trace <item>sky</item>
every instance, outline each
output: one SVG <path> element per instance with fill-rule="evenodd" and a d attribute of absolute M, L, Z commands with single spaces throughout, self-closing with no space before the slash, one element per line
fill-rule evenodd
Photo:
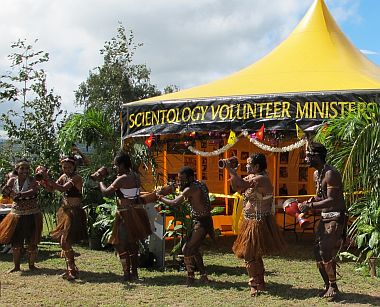
<path fill-rule="evenodd" d="M 45 68 L 48 76 L 48 87 L 62 97 L 62 108 L 70 112 L 82 111 L 74 103 L 74 91 L 78 88 L 79 84 L 87 79 L 90 70 L 103 63 L 99 51 L 116 33 L 119 22 L 134 33 L 136 43 L 144 43 L 136 52 L 134 60 L 135 64 L 146 64 L 151 70 L 151 82 L 161 90 L 168 85 L 175 85 L 182 89 L 191 87 L 222 78 L 251 64 L 267 54 L 288 36 L 305 14 L 314 0 L 199 0 L 195 1 L 173 0 L 1 0 L 0 21 L 0 75 L 10 70 L 10 63 L 7 56 L 12 53 L 11 44 L 19 39 L 25 39 L 30 43 L 38 39 L 34 46 L 36 50 L 43 50 L 50 54 L 50 59 Z M 366 54 L 368 58 L 380 66 L 380 19 L 378 15 L 380 8 L 380 0 L 325 0 L 328 8 L 343 31 L 356 47 Z M 1 105 L 0 112 L 5 112 L 5 105 Z"/>

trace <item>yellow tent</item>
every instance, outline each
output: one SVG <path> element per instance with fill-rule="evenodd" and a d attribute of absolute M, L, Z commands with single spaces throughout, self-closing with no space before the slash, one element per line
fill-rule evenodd
<path fill-rule="evenodd" d="M 192 88 L 123 105 L 123 133 L 124 137 L 208 130 L 229 130 L 256 129 L 264 120 L 269 126 L 279 129 L 289 129 L 296 121 L 304 129 L 319 123 L 325 119 L 333 117 L 346 111 L 352 111 L 361 100 L 379 102 L 380 86 L 380 68 L 366 58 L 347 38 L 337 25 L 327 8 L 323 0 L 315 0 L 307 13 L 289 37 L 265 57 L 246 68 L 220 80 Z"/>

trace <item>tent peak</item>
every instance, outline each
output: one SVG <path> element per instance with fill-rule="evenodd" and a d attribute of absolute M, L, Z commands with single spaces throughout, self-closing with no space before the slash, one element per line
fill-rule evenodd
<path fill-rule="evenodd" d="M 333 17 L 329 11 L 324 1 L 325 0 L 315 0 L 305 15 L 291 34 L 294 34 L 306 31 L 315 31 L 324 30 L 330 32 L 335 32 L 340 34 L 338 35 L 344 35 L 335 21 Z"/>
<path fill-rule="evenodd" d="M 192 88 L 169 94 L 146 99 L 145 101 L 197 100 L 212 97 L 226 97 L 286 93 L 341 91 L 375 90 L 380 89 L 380 68 L 364 56 L 350 41 L 341 30 L 326 6 L 324 0 L 315 0 L 310 7 L 305 15 L 290 35 L 286 39 L 267 55 L 249 66 L 225 78 Z"/>

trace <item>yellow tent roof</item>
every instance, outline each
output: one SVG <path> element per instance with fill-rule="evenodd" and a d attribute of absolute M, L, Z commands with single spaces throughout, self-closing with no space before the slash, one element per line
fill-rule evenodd
<path fill-rule="evenodd" d="M 252 65 L 225 78 L 203 85 L 166 95 L 154 97 L 140 101 L 163 101 L 213 97 L 242 96 L 262 94 L 267 94 L 358 90 L 380 90 L 380 68 L 365 57 L 347 38 L 338 26 L 326 6 L 323 0 L 315 0 L 309 10 L 290 36 L 269 54 Z"/>

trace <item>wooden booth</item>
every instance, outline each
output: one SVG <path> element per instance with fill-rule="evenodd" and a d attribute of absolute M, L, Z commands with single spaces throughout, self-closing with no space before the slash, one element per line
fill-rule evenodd
<path fill-rule="evenodd" d="M 246 168 L 246 161 L 249 155 L 254 152 L 262 152 L 267 156 L 268 172 L 275 189 L 275 202 L 278 224 L 285 230 L 290 229 L 296 231 L 300 230 L 292 217 L 285 216 L 282 207 L 282 202 L 286 199 L 292 197 L 303 199 L 311 196 L 315 190 L 312 178 L 314 172 L 304 163 L 305 151 L 304 145 L 289 152 L 273 153 L 262 150 L 250 142 L 249 138 L 244 137 L 228 150 L 218 155 L 207 157 L 195 154 L 186 148 L 187 141 L 173 139 L 169 136 L 161 139 L 162 151 L 156 156 L 159 166 L 159 172 L 163 174 L 161 184 L 176 180 L 180 168 L 184 166 L 191 166 L 195 171 L 197 179 L 204 181 L 216 199 L 212 206 L 225 206 L 224 214 L 213 217 L 215 228 L 219 228 L 225 235 L 236 233 L 233 228 L 233 220 L 240 217 L 235 217 L 234 210 L 239 197 L 231 187 L 227 170 L 218 168 L 218 161 L 235 155 L 239 161 L 238 174 L 243 177 L 247 175 Z M 228 133 L 212 133 L 210 137 L 195 136 L 192 144 L 197 150 L 211 153 L 226 145 Z M 150 170 L 142 170 L 143 176 L 143 185 L 146 190 L 150 190 L 154 188 L 153 176 Z M 289 141 L 284 144 L 289 145 Z"/>

